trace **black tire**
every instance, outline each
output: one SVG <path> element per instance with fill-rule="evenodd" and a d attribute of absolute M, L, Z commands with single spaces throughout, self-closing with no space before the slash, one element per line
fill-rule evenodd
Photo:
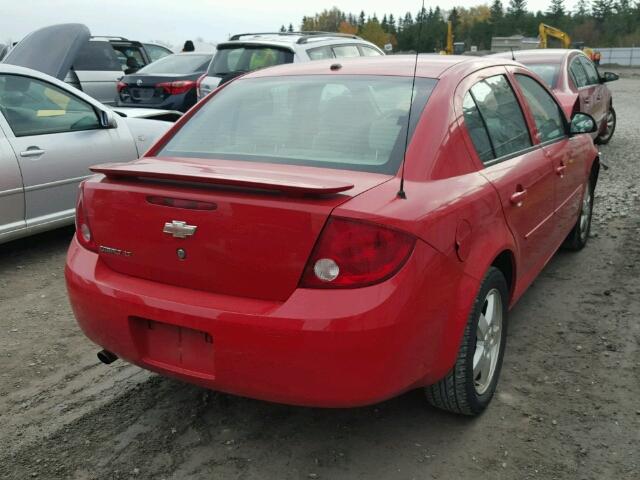
<path fill-rule="evenodd" d="M 592 176 L 589 181 L 582 200 L 580 213 L 579 214 L 576 223 L 563 244 L 563 248 L 574 251 L 578 251 L 584 248 L 588 241 L 592 218 L 595 184 L 594 179 Z M 586 222 L 582 222 L 583 216 L 584 208 L 588 208 L 588 218 Z M 589 200 L 585 202 L 586 198 Z"/>
<path fill-rule="evenodd" d="M 615 131 L 617 123 L 617 118 L 615 110 L 611 105 L 609 108 L 608 115 L 611 114 L 612 116 L 613 124 L 611 128 L 607 128 L 605 132 L 601 135 L 596 138 L 595 142 L 599 144 L 608 144 L 610 141 Z"/>
<path fill-rule="evenodd" d="M 507 339 L 507 311 L 509 296 L 507 283 L 501 271 L 495 267 L 491 267 L 483 279 L 480 289 L 470 312 L 459 351 L 454 367 L 444 378 L 435 384 L 425 388 L 426 397 L 430 404 L 440 409 L 459 414 L 474 416 L 480 414 L 490 402 L 495 392 L 501 369 Z M 481 314 L 485 308 L 485 300 L 488 294 L 496 290 L 500 295 L 502 317 L 500 335 L 500 341 L 496 364 L 487 387 L 482 393 L 478 393 L 474 376 L 473 367 L 474 356 L 476 352 L 478 324 Z"/>

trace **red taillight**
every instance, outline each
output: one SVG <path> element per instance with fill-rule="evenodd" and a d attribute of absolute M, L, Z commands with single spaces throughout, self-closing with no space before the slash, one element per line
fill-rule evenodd
<path fill-rule="evenodd" d="M 98 248 L 94 240 L 88 220 L 83 207 L 83 187 L 81 183 L 79 190 L 76 208 L 76 218 L 75 222 L 76 228 L 76 235 L 79 242 L 82 246 L 92 251 L 97 252 Z"/>
<path fill-rule="evenodd" d="M 390 278 L 403 266 L 411 253 L 415 244 L 415 238 L 408 234 L 378 225 L 344 219 L 332 218 L 325 226 L 304 271 L 300 286 L 306 288 L 354 288 L 375 284 Z"/>
<path fill-rule="evenodd" d="M 196 87 L 197 99 L 201 99 L 202 98 L 201 85 L 203 81 L 207 76 L 209 74 L 205 73 L 199 77 L 196 83 Z"/>
<path fill-rule="evenodd" d="M 120 93 L 123 89 L 127 88 L 128 85 L 125 83 L 121 81 L 119 81 L 116 86 L 117 88 L 117 92 Z"/>
<path fill-rule="evenodd" d="M 193 88 L 196 87 L 196 82 L 192 80 L 181 80 L 183 81 L 164 82 L 156 84 L 156 88 L 160 88 L 166 93 L 170 95 L 175 95 L 184 93 Z"/>

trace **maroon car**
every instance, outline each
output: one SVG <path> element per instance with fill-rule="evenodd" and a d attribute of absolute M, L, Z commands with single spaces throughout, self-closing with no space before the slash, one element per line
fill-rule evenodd
<path fill-rule="evenodd" d="M 595 64 L 580 50 L 555 49 L 539 49 L 500 53 L 492 56 L 507 58 L 513 58 L 535 72 L 554 90 L 566 115 L 571 118 L 574 113 L 581 112 L 588 113 L 597 121 L 598 131 L 593 135 L 596 142 L 602 144 L 608 143 L 612 137 L 616 126 L 616 114 L 612 104 L 612 95 L 605 83 L 619 79 L 617 74 L 610 72 L 605 72 L 601 75 L 598 71 Z"/>

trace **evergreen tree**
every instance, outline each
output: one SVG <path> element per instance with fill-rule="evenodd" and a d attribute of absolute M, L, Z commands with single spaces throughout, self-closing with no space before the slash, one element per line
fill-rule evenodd
<path fill-rule="evenodd" d="M 397 33 L 397 29 L 396 20 L 393 14 L 390 14 L 388 20 L 388 25 L 389 31 L 392 35 Z"/>
<path fill-rule="evenodd" d="M 458 24 L 460 16 L 456 7 L 453 7 L 449 14 L 448 20 L 452 22 L 452 27 L 455 29 Z"/>
<path fill-rule="evenodd" d="M 389 30 L 388 25 L 388 21 L 387 16 L 385 13 L 383 17 L 381 24 L 380 22 L 381 27 L 385 33 L 388 33 Z"/>
<path fill-rule="evenodd" d="M 566 14 L 566 12 L 564 4 L 564 0 L 551 0 L 550 6 L 547 11 L 547 16 L 552 19 L 557 21 L 562 19 Z"/>
<path fill-rule="evenodd" d="M 288 32 L 290 32 L 290 33 L 294 32 L 294 29 L 292 24 L 290 23 L 288 27 Z"/>
<path fill-rule="evenodd" d="M 405 28 L 409 27 L 414 24 L 412 16 L 410 12 L 407 12 L 405 15 L 403 23 L 403 27 Z"/>
<path fill-rule="evenodd" d="M 588 1 L 589 0 L 579 0 L 576 4 L 574 12 L 574 16 L 581 20 L 588 16 L 590 8 Z"/>
<path fill-rule="evenodd" d="M 285 26 L 283 24 L 280 29 L 280 32 L 286 32 Z"/>
<path fill-rule="evenodd" d="M 504 9 L 501 0 L 494 0 L 490 8 L 491 20 L 495 23 L 500 20 L 504 17 Z"/>
<path fill-rule="evenodd" d="M 613 7 L 613 0 L 594 0 L 592 7 L 592 15 L 596 21 L 602 22 L 612 13 Z"/>
<path fill-rule="evenodd" d="M 365 12 L 363 11 L 361 11 L 358 21 L 358 26 L 360 29 L 364 27 L 365 23 Z"/>
<path fill-rule="evenodd" d="M 507 9 L 507 14 L 512 17 L 519 18 L 523 18 L 526 13 L 526 0 L 510 0 Z"/>

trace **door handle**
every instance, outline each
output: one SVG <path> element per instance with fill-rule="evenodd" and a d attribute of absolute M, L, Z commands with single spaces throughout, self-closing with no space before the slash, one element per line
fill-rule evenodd
<path fill-rule="evenodd" d="M 562 178 L 564 175 L 566 168 L 567 168 L 565 164 L 563 163 L 556 167 L 556 174 L 560 176 Z"/>
<path fill-rule="evenodd" d="M 43 155 L 45 151 L 36 146 L 30 146 L 24 151 L 20 152 L 20 156 L 23 157 L 35 157 Z"/>
<path fill-rule="evenodd" d="M 520 189 L 511 195 L 510 199 L 511 203 L 519 207 L 522 206 L 523 202 L 527 195 L 527 190 L 520 187 Z"/>

